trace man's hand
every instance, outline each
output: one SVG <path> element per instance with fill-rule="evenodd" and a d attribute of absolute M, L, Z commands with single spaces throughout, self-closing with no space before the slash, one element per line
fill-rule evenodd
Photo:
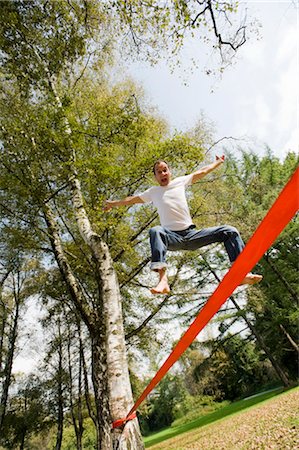
<path fill-rule="evenodd" d="M 105 212 L 107 212 L 113 207 L 113 203 L 115 202 L 111 201 L 105 201 L 103 208 L 104 213 Z"/>
<path fill-rule="evenodd" d="M 224 161 L 225 157 L 224 155 L 220 156 L 216 155 L 216 161 L 213 163 L 200 169 L 193 174 L 192 183 L 194 183 L 208 174 L 214 170 L 221 165 Z"/>

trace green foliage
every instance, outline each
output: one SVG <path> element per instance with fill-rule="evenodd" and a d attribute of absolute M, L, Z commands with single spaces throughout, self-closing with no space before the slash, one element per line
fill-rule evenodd
<path fill-rule="evenodd" d="M 257 330 L 263 337 L 267 346 L 274 357 L 289 373 L 291 379 L 296 378 L 298 353 L 292 344 L 288 336 L 295 341 L 297 333 L 298 306 L 298 221 L 296 216 L 287 226 L 258 264 L 258 270 L 264 275 L 264 280 L 259 286 L 248 291 L 248 309 L 254 316 L 254 323 Z M 242 163 L 238 165 L 233 162 L 234 166 L 229 172 L 227 182 L 232 182 L 233 177 L 238 176 L 238 183 L 243 191 L 243 199 L 236 208 L 237 214 L 243 217 L 244 225 L 248 227 L 257 226 L 297 167 L 298 159 L 295 153 L 291 152 L 281 161 L 268 149 L 264 157 L 260 158 L 253 153 L 242 153 Z"/>
<path fill-rule="evenodd" d="M 162 3 L 158 0 L 151 0 L 146 2 L 135 0 L 131 0 L 129 3 L 123 0 L 117 0 L 110 4 L 112 14 L 116 20 L 116 24 L 120 28 L 124 42 L 132 38 L 139 57 L 144 57 L 154 63 L 163 56 L 169 59 L 171 66 L 179 65 L 179 53 L 187 36 L 195 37 L 207 43 L 214 49 L 216 56 L 220 56 L 220 72 L 230 62 L 238 48 L 244 44 L 246 27 L 234 22 L 236 12 L 239 4 L 230 1 L 218 2 L 188 0 L 175 0 Z"/>
<path fill-rule="evenodd" d="M 46 407 L 45 396 L 43 385 L 40 380 L 33 376 L 30 376 L 20 384 L 16 393 L 10 400 L 5 417 L 4 424 L 1 436 L 1 444 L 7 449 L 15 449 L 17 445 L 21 446 L 29 440 L 31 435 L 35 433 L 40 432 L 50 427 L 51 423 L 48 419 L 48 412 Z"/>
<path fill-rule="evenodd" d="M 272 153 L 270 149 L 266 149 L 265 156 L 259 157 L 254 151 L 241 151 L 241 159 L 239 162 L 233 154 L 228 152 L 226 173 L 226 177 L 224 181 L 224 186 L 232 191 L 232 195 L 228 197 L 235 216 L 243 219 L 243 229 L 247 231 L 245 237 L 246 240 L 259 223 L 263 218 L 294 171 L 298 162 L 295 153 L 290 152 L 282 162 Z M 236 191 L 240 193 L 234 202 L 233 195 Z"/>
<path fill-rule="evenodd" d="M 18 1 L 2 0 L 1 5 L 2 19 L 0 23 L 0 44 L 2 52 L 2 68 L 10 79 L 13 74 L 28 92 L 33 85 L 44 89 L 47 85 L 48 76 L 56 76 L 62 73 L 66 75 L 72 64 L 77 63 L 86 54 L 88 42 L 100 32 L 99 23 L 104 28 L 106 19 L 101 8 L 101 2 L 75 0 L 71 4 L 65 0 L 61 0 L 53 2 L 47 2 L 42 0 Z"/>
<path fill-rule="evenodd" d="M 94 450 L 95 446 L 96 438 L 96 433 L 94 425 L 91 419 L 88 418 L 84 420 L 84 433 L 82 439 L 82 448 L 88 450 Z M 76 437 L 74 429 L 70 424 L 66 424 L 64 428 L 63 437 L 61 448 L 61 450 L 71 450 L 75 449 L 77 445 L 76 441 Z M 45 450 L 50 450 L 54 448 L 56 438 L 55 431 L 53 427 L 50 432 L 50 436 L 48 440 Z"/>
<path fill-rule="evenodd" d="M 152 410 L 149 415 L 148 422 L 148 426 L 150 430 L 155 430 L 163 428 L 166 426 L 170 425 L 175 418 L 177 409 L 179 408 L 178 404 L 183 400 L 186 395 L 186 390 L 182 378 L 178 376 L 167 374 L 161 381 L 153 398 L 151 401 L 152 406 Z"/>
<path fill-rule="evenodd" d="M 214 395 L 217 399 L 224 399 L 233 400 L 244 396 L 249 395 L 257 390 L 262 386 L 277 379 L 276 378 L 268 362 L 264 362 L 264 355 L 259 351 L 254 342 L 247 341 L 239 336 L 229 336 L 220 344 L 216 345 L 216 349 L 212 351 L 211 356 L 195 369 L 194 374 L 200 385 L 203 393 L 210 395 Z"/>
<path fill-rule="evenodd" d="M 207 415 L 229 404 L 229 401 L 216 402 L 213 397 L 205 395 L 195 396 L 188 395 L 183 401 L 176 406 L 176 412 L 175 410 L 176 419 L 172 422 L 171 427 L 176 427 L 184 425 L 194 420 Z"/>

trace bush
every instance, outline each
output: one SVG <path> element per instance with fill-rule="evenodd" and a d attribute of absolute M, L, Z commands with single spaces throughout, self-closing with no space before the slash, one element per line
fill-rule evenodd
<path fill-rule="evenodd" d="M 150 400 L 152 408 L 148 418 L 148 426 L 150 431 L 154 431 L 169 426 L 175 418 L 175 411 L 178 406 L 184 399 L 188 395 L 182 378 L 168 374 L 164 378 L 160 383 L 158 387 L 158 394 Z"/>
<path fill-rule="evenodd" d="M 202 416 L 206 415 L 215 411 L 229 404 L 229 401 L 216 402 L 213 397 L 205 395 L 197 396 L 196 397 L 188 395 L 181 404 L 176 405 L 175 411 L 175 415 L 176 419 L 172 422 L 171 427 L 174 427 L 183 425 L 197 419 Z"/>

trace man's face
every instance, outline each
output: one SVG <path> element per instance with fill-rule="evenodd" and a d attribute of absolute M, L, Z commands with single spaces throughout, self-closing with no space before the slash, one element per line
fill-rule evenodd
<path fill-rule="evenodd" d="M 171 173 L 166 163 L 165 162 L 161 162 L 155 165 L 155 177 L 158 182 L 160 186 L 167 186 L 169 183 L 171 179 Z"/>

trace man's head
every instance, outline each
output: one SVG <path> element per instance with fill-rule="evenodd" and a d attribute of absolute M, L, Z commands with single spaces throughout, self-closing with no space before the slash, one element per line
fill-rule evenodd
<path fill-rule="evenodd" d="M 169 183 L 171 179 L 171 172 L 167 163 L 163 160 L 157 160 L 154 165 L 153 168 L 154 175 L 160 186 L 167 186 Z"/>

